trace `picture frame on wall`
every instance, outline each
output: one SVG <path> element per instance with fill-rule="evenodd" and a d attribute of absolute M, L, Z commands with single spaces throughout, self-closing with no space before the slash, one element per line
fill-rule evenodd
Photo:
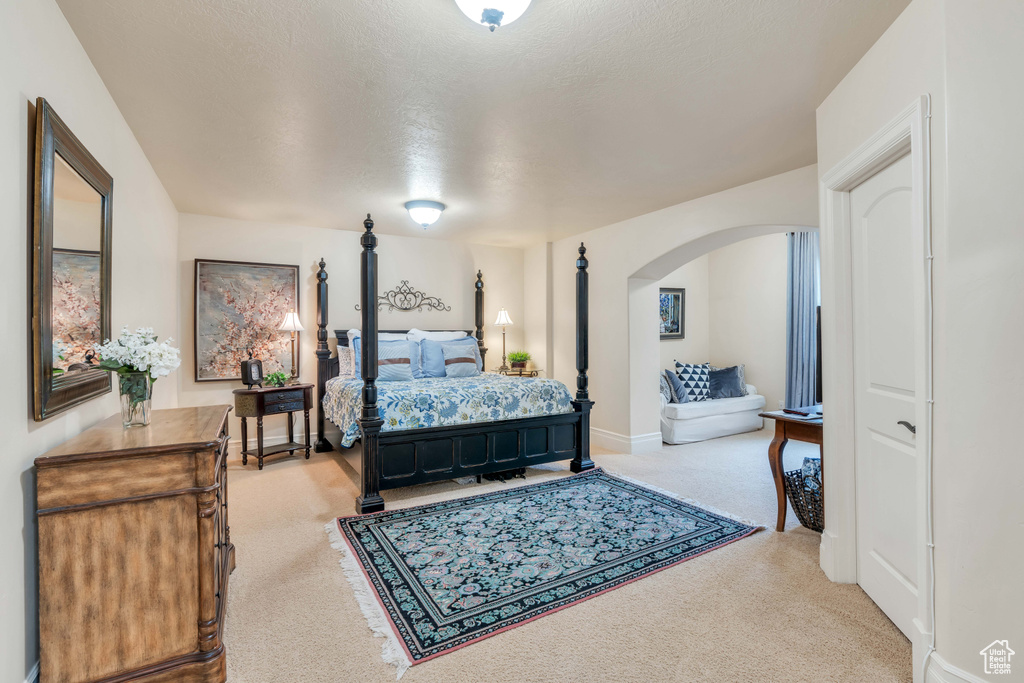
<path fill-rule="evenodd" d="M 289 375 L 293 366 L 291 334 L 278 329 L 291 309 L 299 311 L 299 266 L 291 265 L 200 259 L 195 259 L 194 276 L 194 376 L 196 382 L 241 381 L 241 362 L 252 356 L 261 360 L 265 373 L 282 372 Z M 296 357 L 293 365 L 298 370 L 300 358 Z"/>
<path fill-rule="evenodd" d="M 659 331 L 661 340 L 680 339 L 685 338 L 685 288 L 660 288 L 659 297 Z"/>

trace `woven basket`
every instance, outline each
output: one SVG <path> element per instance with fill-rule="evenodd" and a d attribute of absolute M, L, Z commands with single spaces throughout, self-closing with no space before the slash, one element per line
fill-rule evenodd
<path fill-rule="evenodd" d="M 824 525 L 824 517 L 822 492 L 822 483 L 817 477 L 806 477 L 817 484 L 817 488 L 813 490 L 805 486 L 805 478 L 802 471 L 798 469 L 784 473 L 785 487 L 789 500 L 801 524 L 809 529 L 819 532 L 823 531 Z"/>

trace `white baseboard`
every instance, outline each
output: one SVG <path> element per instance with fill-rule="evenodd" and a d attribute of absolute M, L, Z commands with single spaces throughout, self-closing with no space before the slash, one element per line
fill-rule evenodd
<path fill-rule="evenodd" d="M 984 679 L 961 669 L 949 663 L 939 653 L 931 653 L 925 676 L 925 683 L 985 683 Z M 980 654 L 978 660 L 980 669 L 982 660 Z"/>
<path fill-rule="evenodd" d="M 635 454 L 653 451 L 662 448 L 662 436 L 660 432 L 629 436 L 606 430 L 591 427 L 591 437 L 594 444 L 620 453 Z"/>
<path fill-rule="evenodd" d="M 39 670 L 40 664 L 38 660 L 37 661 L 29 672 L 26 678 L 24 683 L 38 683 L 39 679 Z"/>

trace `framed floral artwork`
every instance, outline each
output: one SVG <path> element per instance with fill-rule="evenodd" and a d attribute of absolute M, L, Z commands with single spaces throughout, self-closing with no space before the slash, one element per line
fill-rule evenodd
<path fill-rule="evenodd" d="M 660 288 L 660 299 L 659 306 L 660 328 L 660 340 L 675 339 L 684 339 L 685 305 L 685 289 L 679 288 Z"/>
<path fill-rule="evenodd" d="M 52 321 L 53 369 L 66 372 L 88 362 L 95 352 L 94 347 L 104 341 L 101 337 L 100 304 L 101 252 L 53 248 Z"/>
<path fill-rule="evenodd" d="M 195 259 L 194 339 L 195 381 L 241 381 L 240 364 L 251 354 L 262 361 L 265 373 L 278 372 L 290 373 L 293 361 L 290 333 L 278 329 L 289 312 L 299 308 L 298 280 L 300 267 L 293 265 L 271 264 Z M 295 357 L 294 362 L 298 370 L 299 359 Z"/>

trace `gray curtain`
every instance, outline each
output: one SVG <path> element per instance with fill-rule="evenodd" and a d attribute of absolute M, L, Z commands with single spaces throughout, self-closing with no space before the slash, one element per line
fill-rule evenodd
<path fill-rule="evenodd" d="M 787 408 L 795 408 L 814 404 L 815 391 L 816 337 L 816 310 L 820 302 L 820 263 L 819 236 L 817 232 L 800 232 L 788 234 L 787 329 L 787 371 L 785 404 Z"/>

